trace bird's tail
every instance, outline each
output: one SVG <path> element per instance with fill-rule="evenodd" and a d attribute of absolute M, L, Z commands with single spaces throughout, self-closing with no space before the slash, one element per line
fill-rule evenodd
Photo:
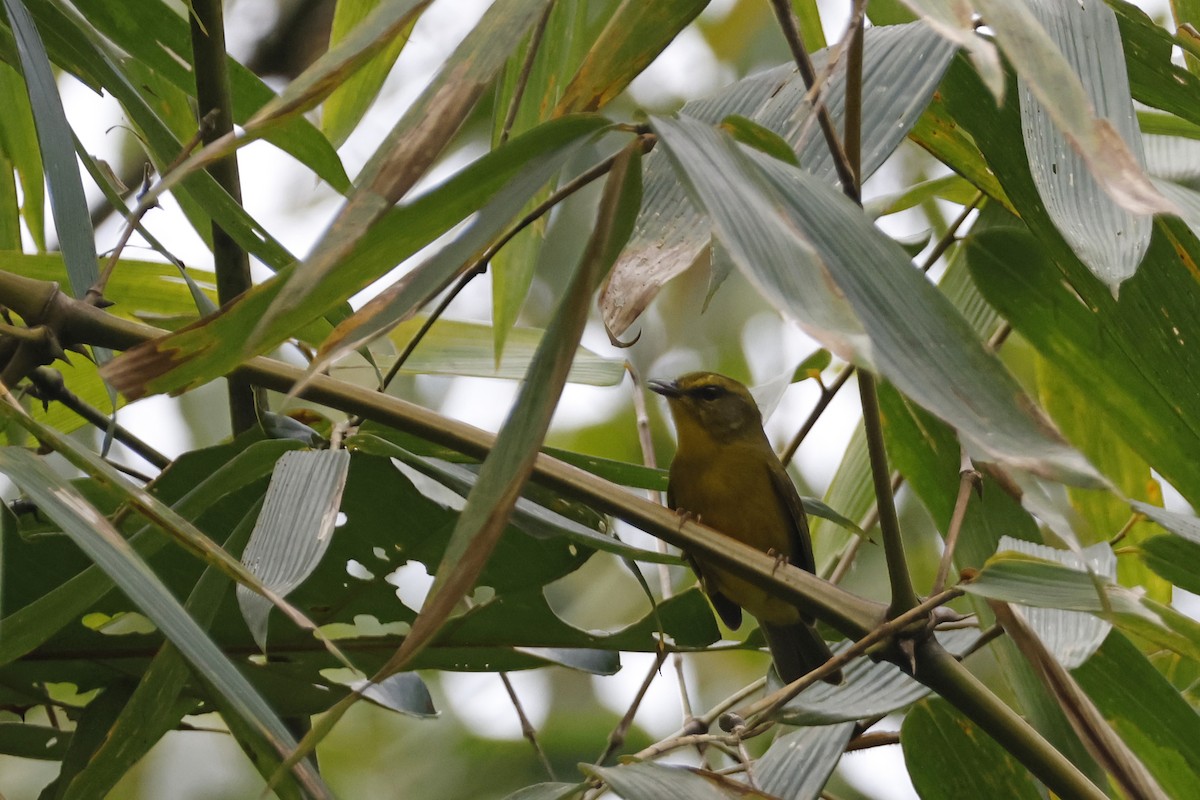
<path fill-rule="evenodd" d="M 778 626 L 766 624 L 762 625 L 763 631 L 780 677 L 785 683 L 789 683 L 820 666 L 834 656 L 827 644 L 813 626 L 802 621 L 793 625 Z M 840 684 L 844 678 L 840 669 L 823 678 L 827 683 Z"/>

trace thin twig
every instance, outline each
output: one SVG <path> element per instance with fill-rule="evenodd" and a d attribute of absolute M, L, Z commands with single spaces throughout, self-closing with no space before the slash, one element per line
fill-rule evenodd
<path fill-rule="evenodd" d="M 957 239 L 957 232 L 966 221 L 971 212 L 975 210 L 984 197 L 984 193 L 979 191 L 954 220 L 926 257 L 921 268 L 923 272 L 928 272 L 936 262 Z"/>
<path fill-rule="evenodd" d="M 881 746 L 900 744 L 900 736 L 898 732 L 876 732 L 874 733 L 866 733 L 856 737 L 846 744 L 844 752 L 851 752 L 863 750 Z"/>
<path fill-rule="evenodd" d="M 1124 539 L 1128 534 L 1134 525 L 1146 518 L 1145 515 L 1139 512 L 1134 512 L 1118 532 L 1109 541 L 1110 546 L 1115 545 Z"/>
<path fill-rule="evenodd" d="M 660 644 L 654 663 L 646 675 L 630 706 L 614 729 L 610 732 L 605 749 L 595 763 L 598 766 L 603 766 L 616 750 L 624 743 L 626 735 L 641 704 L 650 686 L 660 671 L 669 651 L 665 645 Z"/>
<path fill-rule="evenodd" d="M 522 101 L 534 63 L 540 47 L 550 16 L 556 5 L 556 0 L 551 0 L 547 5 L 542 15 L 532 33 L 528 50 L 514 89 L 514 93 L 505 117 L 499 137 L 499 142 L 503 143 L 508 140 Z"/>
<path fill-rule="evenodd" d="M 931 593 L 936 595 L 944 586 L 950 569 L 959 535 L 972 491 L 978 489 L 981 485 L 982 475 L 973 466 L 964 447 L 961 454 L 960 482 L 958 494 L 945 539 L 944 549 Z"/>
<path fill-rule="evenodd" d="M 908 569 L 891 483 L 875 379 L 871 373 L 862 370 L 858 379 L 866 438 L 879 514 L 879 525 L 882 536 L 892 598 L 888 613 L 892 616 L 902 613 L 915 606 L 918 602 Z"/>
<path fill-rule="evenodd" d="M 828 386 L 821 385 L 821 395 L 808 417 L 789 443 L 786 449 L 780 458 L 785 466 L 790 463 L 800 445 L 811 431 L 829 404 L 855 371 L 855 367 L 851 365 L 846 365 Z"/>
<path fill-rule="evenodd" d="M 112 419 L 77 396 L 67 388 L 61 374 L 56 370 L 42 367 L 33 371 L 29 377 L 35 388 L 38 398 L 46 402 L 53 401 L 58 402 L 100 430 L 106 432 L 112 430 L 114 439 L 122 444 L 150 464 L 160 470 L 164 469 L 171 463 L 171 459 L 159 452 L 151 445 L 120 425 L 114 425 Z"/>
<path fill-rule="evenodd" d="M 423 339 L 432 325 L 469 282 L 486 270 L 489 263 L 501 249 L 519 233 L 568 197 L 611 170 L 617 156 L 613 156 L 596 165 L 561 187 L 511 227 L 477 259 L 462 275 L 458 281 L 405 347 L 392 366 L 381 384 L 380 391 L 384 391 L 397 374 L 407 359 Z"/>
<path fill-rule="evenodd" d="M 835 567 L 826 579 L 835 584 L 840 583 L 848 572 L 861 545 L 864 540 L 864 536 L 855 536 L 847 544 Z M 865 532 L 869 531 L 878 524 L 878 503 L 872 505 L 859 523 L 859 528 Z M 895 493 L 904 482 L 904 477 L 898 472 L 894 472 L 891 480 L 892 492 Z"/>
<path fill-rule="evenodd" d="M 819 667 L 793 682 L 758 700 L 742 713 L 748 728 L 753 730 L 773 717 L 779 710 L 804 689 L 834 672 L 860 655 L 865 653 L 876 644 L 898 633 L 911 624 L 926 616 L 934 609 L 964 594 L 962 589 L 952 588 L 932 596 L 882 623 Z"/>
<path fill-rule="evenodd" d="M 811 88 L 816 81 L 815 69 L 801 38 L 790 4 L 787 0 L 770 0 L 784 36 L 806 86 Z M 818 123 L 830 151 L 833 163 L 844 191 L 857 193 L 856 171 L 852 169 L 826 106 L 819 97 L 813 99 L 813 106 L 816 111 Z"/>
<path fill-rule="evenodd" d="M 140 225 L 143 218 L 156 204 L 143 207 L 140 203 L 135 211 L 123 210 L 126 220 L 117 244 L 113 249 L 95 284 L 89 288 L 83 299 L 95 305 L 103 298 L 104 292 L 122 253 L 132 234 Z M 214 128 L 216 113 L 215 109 L 202 117 L 193 136 L 184 144 L 176 158 L 163 170 L 164 174 L 178 167 L 196 148 L 202 144 L 207 132 Z M 149 181 L 149 168 L 144 173 L 143 186 L 138 195 L 139 199 L 147 194 L 151 187 Z"/>
<path fill-rule="evenodd" d="M 529 741 L 547 773 L 551 781 L 557 780 L 552 764 L 541 746 L 535 729 L 525 712 L 523 706 L 507 673 L 499 672 L 498 674 L 517 714 L 520 723 L 523 736 Z"/>
<path fill-rule="evenodd" d="M 643 390 L 639 374 L 632 364 L 626 360 L 625 367 L 630 376 L 633 388 L 632 393 L 638 438 L 644 465 L 651 468 L 656 467 L 656 462 L 649 419 Z M 675 671 L 680 695 L 681 708 L 685 721 L 692 718 L 693 712 L 688 692 L 682 653 L 675 652 L 670 659 L 672 666 Z M 666 564 L 660 563 L 657 567 L 660 591 L 664 601 L 674 595 L 669 569 Z M 652 502 L 663 504 L 662 492 L 647 489 L 646 496 Z M 668 550 L 666 543 L 656 537 L 655 541 L 658 552 L 666 554 Z"/>

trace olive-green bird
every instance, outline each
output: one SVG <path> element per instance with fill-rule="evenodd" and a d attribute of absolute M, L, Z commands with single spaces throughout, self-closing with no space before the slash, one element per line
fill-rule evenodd
<path fill-rule="evenodd" d="M 774 554 L 811 573 L 815 570 L 809 530 L 799 494 L 773 450 L 763 429 L 761 412 L 744 384 L 714 373 L 698 372 L 687 374 L 674 381 L 650 381 L 649 388 L 667 398 L 678 434 L 677 450 L 670 469 L 668 500 L 670 507 L 693 515 L 702 523 L 766 553 Z M 740 626 L 743 609 L 757 618 L 768 642 L 779 675 L 786 683 L 795 680 L 833 657 L 828 645 L 795 605 L 772 594 L 769 589 L 698 558 L 689 558 L 719 616 L 733 630 Z M 825 678 L 830 683 L 841 683 L 840 671 Z"/>

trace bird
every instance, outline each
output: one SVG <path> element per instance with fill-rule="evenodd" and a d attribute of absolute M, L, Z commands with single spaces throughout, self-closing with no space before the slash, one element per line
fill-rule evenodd
<path fill-rule="evenodd" d="M 816 571 L 810 535 L 800 496 L 770 444 L 763 427 L 761 412 L 746 386 L 735 380 L 710 372 L 692 372 L 669 381 L 651 380 L 648 388 L 666 398 L 677 433 L 677 449 L 669 470 L 668 505 L 673 509 L 746 544 L 810 572 Z M 705 559 L 687 557 L 717 613 L 731 630 L 740 628 L 743 609 L 759 621 L 781 679 L 789 684 L 833 657 L 828 645 L 816 630 L 811 617 L 764 586 L 737 575 Z M 823 679 L 835 685 L 843 682 L 840 669 Z"/>

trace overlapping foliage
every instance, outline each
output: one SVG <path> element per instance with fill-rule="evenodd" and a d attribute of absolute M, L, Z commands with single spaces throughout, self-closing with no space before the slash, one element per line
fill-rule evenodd
<path fill-rule="evenodd" d="M 236 132 L 202 147 L 194 87 L 204 29 L 169 3 L 5 0 L 0 32 L 0 365 L 5 440 L 0 467 L 27 499 L 0 514 L 0 752 L 60 765 L 43 797 L 103 797 L 169 731 L 213 710 L 280 797 L 339 795 L 337 775 L 310 759 L 349 708 L 364 700 L 428 726 L 442 725 L 422 675 L 547 668 L 605 677 L 621 669 L 621 654 L 757 649 L 757 634 L 730 645 L 697 587 L 650 586 L 645 567 L 665 563 L 685 583 L 681 558 L 616 538 L 614 518 L 770 584 L 825 624 L 847 666 L 844 686 L 816 686 L 785 703 L 736 695 L 741 725 L 699 708 L 685 731 L 642 750 L 611 736 L 604 757 L 567 775 L 571 751 L 543 743 L 552 774 L 513 797 L 575 798 L 610 789 L 625 797 L 817 797 L 847 751 L 873 742 L 863 731 L 890 712 L 904 715 L 898 739 L 920 796 L 1186 797 L 1198 790 L 1200 625 L 1171 601 L 1200 587 L 1200 520 L 1162 506 L 1164 483 L 1190 505 L 1200 504 L 1200 240 L 1194 140 L 1200 139 L 1200 70 L 1188 2 L 1164 26 L 1124 1 L 858 2 L 845 37 L 794 64 L 781 44 L 788 32 L 824 44 L 816 2 L 740 2 L 721 20 L 694 0 L 496 0 L 351 179 L 339 155 L 430 2 L 339 0 L 329 49 L 278 93 L 222 51 Z M 853 437 L 823 501 L 811 500 L 820 579 L 783 566 L 633 493 L 664 488 L 665 474 L 632 457 L 544 447 L 567 382 L 616 386 L 624 375 L 621 359 L 579 346 L 593 317 L 616 339 L 642 328 L 629 360 L 645 367 L 700 316 L 702 293 L 671 293 L 709 266 L 707 302 L 737 292 L 799 326 L 825 353 L 787 353 L 789 382 L 820 381 L 820 411 L 853 370 L 862 373 L 866 432 Z M 125 256 L 101 257 L 72 153 L 120 216 L 172 265 L 170 246 L 142 227 L 158 196 L 169 191 L 210 247 L 214 225 L 275 274 L 217 310 L 203 273 Z M 286 152 L 345 199 L 307 255 L 290 254 L 205 168 L 259 138 Z M 254 427 L 170 460 L 96 412 L 150 394 L 183 392 L 232 374 L 259 387 Z M 671 42 L 699 31 L 732 57 L 721 25 L 737 23 L 773 39 L 779 62 L 674 109 L 633 109 L 626 88 Z M 116 98 L 160 180 L 133 197 L 79 144 L 62 111 L 55 70 Z M 523 379 L 511 412 L 495 437 L 361 383 L 397 371 Z M 562 614 L 561 585 L 600 563 L 636 575 L 638 612 L 606 607 L 598 626 Z M 887 484 L 906 483 L 951 555 L 935 580 L 904 554 Z M 838 586 L 861 550 L 857 521 L 886 547 L 890 597 L 858 596 Z M 440 320 L 445 301 L 490 269 L 493 323 Z M 922 208 L 932 231 L 914 266 L 912 250 L 873 223 L 910 208 Z M 862 207 L 860 184 L 887 163 L 919 164 L 912 181 Z M 100 456 L 116 438 L 161 472 L 130 477 Z M 744 371 L 750 356 L 728 350 L 745 320 L 732 314 L 708 350 Z M 483 151 L 432 188 L 413 189 L 464 144 Z M 423 598 L 397 593 L 398 573 L 417 564 L 434 579 Z M 404 275 L 356 310 L 347 301 L 404 263 Z M 549 271 L 553 302 L 527 306 L 536 275 Z M 675 757 L 699 742 L 725 754 L 701 763 Z M 66 435 L 89 423 L 98 429 L 96 449 Z M 587 747 L 600 753 L 609 731 L 592 728 Z M 604 186 L 590 206 L 574 195 L 589 184 Z M 303 368 L 267 357 L 302 352 Z"/>

